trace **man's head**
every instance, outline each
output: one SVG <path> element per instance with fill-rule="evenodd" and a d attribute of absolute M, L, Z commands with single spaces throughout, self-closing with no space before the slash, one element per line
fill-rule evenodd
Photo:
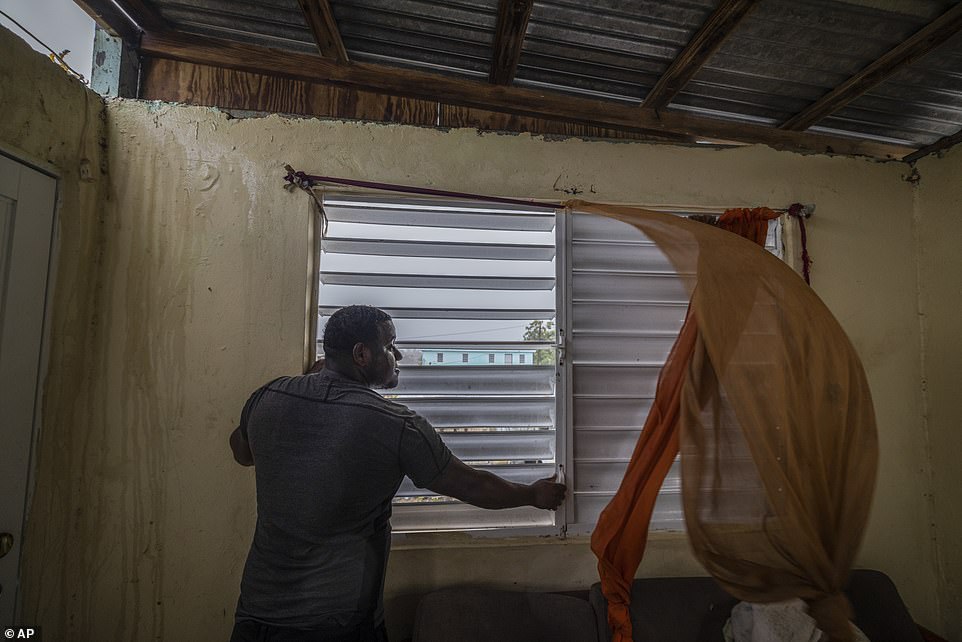
<path fill-rule="evenodd" d="M 326 361 L 338 371 L 374 388 L 393 388 L 397 386 L 399 372 L 395 363 L 401 359 L 401 354 L 394 345 L 396 339 L 395 328 L 390 316 L 381 310 L 371 306 L 354 305 L 339 309 L 329 318 L 324 330 L 323 338 Z"/>

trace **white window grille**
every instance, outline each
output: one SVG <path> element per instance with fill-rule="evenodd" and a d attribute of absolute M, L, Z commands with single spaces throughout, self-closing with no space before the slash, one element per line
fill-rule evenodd
<path fill-rule="evenodd" d="M 379 306 L 394 317 L 402 358 L 399 388 L 385 392 L 429 419 L 455 454 L 465 461 L 514 481 L 530 482 L 553 474 L 556 462 L 564 463 L 570 498 L 557 513 L 526 508 L 489 512 L 430 494 L 405 480 L 395 500 L 393 524 L 395 532 L 512 528 L 543 532 L 588 533 L 619 485 L 653 399 L 657 377 L 684 319 L 689 299 L 680 279 L 657 246 L 633 227 L 613 219 L 576 213 L 569 217 L 547 210 L 456 201 L 367 196 L 325 196 L 329 226 L 320 257 L 318 348 L 327 316 L 343 305 L 361 303 Z M 683 529 L 678 462 L 668 474 L 652 518 L 651 530 Z M 767 248 L 780 256 L 780 221 L 771 224 Z M 558 365 L 558 335 L 564 337 L 566 359 Z M 441 367 L 445 351 L 463 356 Z M 675 209 L 676 214 L 719 212 Z"/>

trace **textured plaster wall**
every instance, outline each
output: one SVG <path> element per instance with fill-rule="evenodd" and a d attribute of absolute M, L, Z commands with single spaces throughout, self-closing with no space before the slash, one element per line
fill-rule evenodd
<path fill-rule="evenodd" d="M 958 459 L 962 451 L 962 397 L 959 393 L 959 369 L 962 364 L 962 228 L 962 147 L 957 146 L 942 158 L 928 157 L 917 164 L 920 174 L 917 221 L 921 317 L 924 340 L 924 387 L 927 401 L 926 420 L 932 455 L 934 515 L 938 545 L 940 593 L 942 597 L 943 632 L 949 640 L 962 640 L 962 476 Z"/>
<path fill-rule="evenodd" d="M 101 205 L 106 191 L 104 140 L 104 101 L 6 29 L 0 27 L 0 149 L 19 160 L 59 173 L 55 236 L 54 290 L 47 341 L 49 353 L 48 373 L 44 382 L 34 500 L 27 519 L 24 541 L 22 590 L 24 622 L 50 623 L 51 639 L 60 639 L 68 619 L 80 623 L 92 617 L 83 586 L 104 581 L 119 585 L 119 578 L 104 578 L 89 563 L 91 556 L 86 553 L 106 541 L 113 552 L 120 548 L 99 523 L 94 498 L 101 492 L 100 479 L 86 474 L 102 461 L 112 446 L 96 437 L 104 423 L 104 373 L 109 371 L 104 350 L 107 340 L 102 322 L 106 309 L 103 294 L 102 260 L 110 225 Z"/>
<path fill-rule="evenodd" d="M 322 174 L 520 197 L 564 199 L 562 189 L 578 188 L 591 200 L 653 204 L 742 205 L 814 202 L 819 206 L 810 228 L 816 288 L 842 322 L 863 357 L 876 400 L 882 452 L 881 469 L 872 517 L 859 563 L 884 570 L 894 578 L 917 619 L 935 628 L 937 621 L 935 560 L 930 535 L 925 444 L 920 440 L 921 392 L 911 186 L 901 180 L 902 167 L 859 160 L 790 154 L 757 147 L 720 151 L 625 143 L 541 140 L 529 137 L 284 118 L 237 120 L 207 109 L 118 101 L 107 104 L 110 182 L 101 250 L 91 248 L 89 261 L 98 281 L 57 301 L 62 313 L 97 328 L 92 333 L 97 360 L 55 380 L 60 428 L 41 444 L 43 483 L 38 486 L 37 539 L 28 572 L 31 611 L 56 639 L 126 639 L 206 640 L 226 638 L 254 519 L 253 473 L 232 463 L 226 440 L 250 391 L 271 377 L 299 370 L 303 351 L 309 211 L 305 195 L 281 189 L 284 163 Z M 408 547 L 392 553 L 387 590 L 392 633 L 399 639 L 409 632 L 416 595 L 443 585 L 465 582 L 511 588 L 582 589 L 597 579 L 586 541 L 493 543 L 452 537 L 441 547 Z M 683 536 L 657 536 L 640 573 L 660 576 L 699 573 Z"/>

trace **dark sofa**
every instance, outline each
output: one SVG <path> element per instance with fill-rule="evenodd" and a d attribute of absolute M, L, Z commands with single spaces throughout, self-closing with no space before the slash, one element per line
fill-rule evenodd
<path fill-rule="evenodd" d="M 588 600 L 564 594 L 508 591 L 465 587 L 444 589 L 425 596 L 418 605 L 412 642 L 608 642 L 611 636 L 607 626 L 607 602 L 596 583 L 588 592 Z M 631 612 L 634 642 L 721 642 L 722 629 L 736 600 L 723 591 L 710 577 L 636 579 L 633 584 Z M 873 642 L 924 642 L 891 580 L 879 571 L 855 570 L 846 591 L 855 612 L 855 622 Z"/>

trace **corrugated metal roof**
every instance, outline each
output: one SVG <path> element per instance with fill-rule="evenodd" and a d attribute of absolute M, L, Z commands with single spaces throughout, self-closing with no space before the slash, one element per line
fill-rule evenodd
<path fill-rule="evenodd" d="M 929 23 L 958 2 L 951 0 L 763 0 L 748 14 L 710 60 L 672 101 L 668 108 L 702 115 L 776 126 L 797 113 Z M 515 80 L 515 84 L 632 102 L 641 100 L 715 9 L 719 0 L 600 0 L 589 4 L 572 0 L 542 0 L 534 3 Z M 480 79 L 489 73 L 499 0 L 331 0 L 332 9 L 351 60 L 418 68 Z M 921 147 L 962 128 L 962 36 L 958 36 L 934 52 L 913 63 L 810 129 Z M 163 16 L 176 30 L 302 52 L 316 52 L 314 41 L 296 0 L 153 0 Z"/>

